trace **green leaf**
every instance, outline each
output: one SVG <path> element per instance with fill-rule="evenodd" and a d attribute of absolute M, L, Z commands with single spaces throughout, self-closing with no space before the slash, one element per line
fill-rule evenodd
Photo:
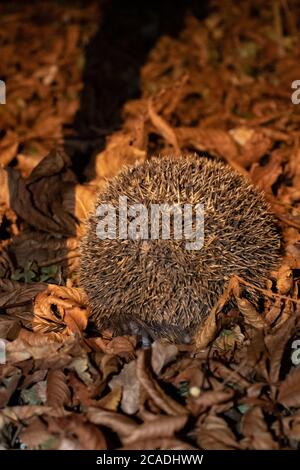
<path fill-rule="evenodd" d="M 40 272 L 41 272 L 40 276 L 40 280 L 41 282 L 45 282 L 51 279 L 54 279 L 58 271 L 58 266 L 56 265 L 49 265 L 51 266 L 43 267 L 41 268 Z"/>

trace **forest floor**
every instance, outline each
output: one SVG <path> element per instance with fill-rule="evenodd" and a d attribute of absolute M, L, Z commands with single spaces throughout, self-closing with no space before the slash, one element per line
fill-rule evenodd
<path fill-rule="evenodd" d="M 81 3 L 53 2 L 1 5 L 0 24 L 0 77 L 7 85 L 6 104 L 0 106 L 0 337 L 0 443 L 2 448 L 65 449 L 299 449 L 300 433 L 300 187 L 300 98 L 292 87 L 293 81 L 300 80 L 299 3 L 293 0 L 273 2 L 214 0 L 205 11 L 198 11 L 191 1 L 189 12 L 181 5 L 173 12 L 169 0 L 159 12 L 142 11 L 133 5 L 124 16 L 121 2 L 104 2 L 103 11 L 96 1 Z M 142 350 L 135 336 L 113 337 L 109 330 L 96 334 L 88 325 L 89 308 L 84 294 L 78 286 L 78 245 L 84 230 L 84 221 L 106 179 L 118 173 L 124 165 L 145 160 L 148 156 L 187 152 L 222 159 L 246 176 L 264 192 L 278 221 L 283 239 L 282 264 L 264 289 L 262 312 L 235 307 L 228 316 L 220 314 L 214 340 L 199 352 L 188 346 L 157 341 L 147 350 Z"/>

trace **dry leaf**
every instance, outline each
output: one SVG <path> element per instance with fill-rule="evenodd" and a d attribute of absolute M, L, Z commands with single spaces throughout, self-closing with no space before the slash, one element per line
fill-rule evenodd
<path fill-rule="evenodd" d="M 283 382 L 282 381 L 279 387 L 278 402 L 282 404 L 287 407 L 300 407 L 300 369 L 293 369 L 287 376 Z"/>
<path fill-rule="evenodd" d="M 59 406 L 68 405 L 70 402 L 71 394 L 69 389 L 66 383 L 66 379 L 65 375 L 62 370 L 49 370 L 47 378 L 47 406 Z"/>
<path fill-rule="evenodd" d="M 37 332 L 48 333 L 55 333 L 57 339 L 60 339 L 62 335 L 67 335 L 76 334 L 81 335 L 86 326 L 89 313 L 88 303 L 85 294 L 81 289 L 61 287 L 62 286 L 48 285 L 47 289 L 36 297 L 34 305 L 33 329 Z"/>

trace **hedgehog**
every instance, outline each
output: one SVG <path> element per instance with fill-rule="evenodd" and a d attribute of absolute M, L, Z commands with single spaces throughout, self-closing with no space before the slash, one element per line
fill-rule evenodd
<path fill-rule="evenodd" d="M 261 191 L 255 188 L 249 181 L 223 162 L 210 158 L 190 155 L 179 157 L 153 157 L 140 164 L 126 168 L 110 180 L 104 190 L 97 196 L 95 208 L 87 220 L 86 233 L 81 243 L 80 284 L 86 292 L 91 308 L 91 318 L 97 330 L 111 329 L 116 334 L 136 334 L 148 339 L 165 338 L 176 343 L 192 342 L 210 312 L 224 291 L 226 285 L 232 276 L 237 275 L 253 287 L 244 287 L 243 295 L 258 306 L 258 287 L 263 287 L 268 276 L 279 264 L 281 238 L 276 221 Z M 202 248 L 187 249 L 187 236 L 175 236 L 175 218 L 169 217 L 170 226 L 169 237 L 161 236 L 164 220 L 159 219 L 159 234 L 154 237 L 137 228 L 133 236 L 126 236 L 126 229 L 135 220 L 132 210 L 123 215 L 123 226 L 117 224 L 121 220 L 120 207 L 120 196 L 126 198 L 127 208 L 139 203 L 148 211 L 154 207 L 192 207 L 191 214 L 195 216 L 197 207 L 202 207 Z M 108 228 L 99 234 L 99 221 L 105 221 Z M 191 232 L 197 220 L 192 216 L 189 235 L 198 231 Z M 112 207 L 115 212 L 106 221 L 105 216 Z M 148 212 L 142 221 L 150 223 L 150 217 Z M 105 208 L 104 212 L 99 211 L 99 207 Z"/>

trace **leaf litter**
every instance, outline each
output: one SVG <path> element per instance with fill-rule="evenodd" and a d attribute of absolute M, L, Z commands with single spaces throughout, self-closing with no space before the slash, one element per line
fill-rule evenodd
<path fill-rule="evenodd" d="M 248 0 L 241 5 L 213 0 L 206 18 L 199 19 L 191 13 L 186 15 L 184 27 L 177 37 L 164 35 L 159 38 L 140 71 L 140 97 L 124 102 L 121 127 L 114 132 L 105 132 L 106 144 L 97 153 L 88 153 L 83 182 L 63 147 L 64 139 L 71 141 L 75 134 L 72 123 L 80 104 L 80 93 L 83 88 L 84 49 L 101 23 L 101 9 L 96 1 L 83 8 L 62 6 L 44 1 L 40 14 L 43 21 L 39 25 L 30 4 L 21 11 L 1 6 L 1 73 L 9 82 L 7 104 L 0 109 L 0 338 L 6 349 L 6 360 L 0 367 L 0 448 L 64 449 L 300 449 L 300 375 L 293 344 L 300 336 L 299 278 L 300 250 L 299 107 L 291 103 L 291 83 L 300 77 L 300 51 L 296 25 L 300 10 L 297 1 L 277 2 L 275 8 Z M 257 312 L 249 302 L 241 297 L 237 281 L 228 287 L 197 340 L 199 346 L 172 345 L 160 339 L 144 351 L 134 336 L 113 337 L 111 331 L 95 332 L 89 322 L 89 307 L 85 295 L 78 286 L 78 243 L 85 229 L 84 221 L 92 207 L 96 192 L 125 165 L 144 160 L 154 154 L 193 152 L 224 160 L 263 190 L 281 226 L 285 253 L 282 264 L 263 291 L 263 312 Z M 236 297 L 237 307 L 224 316 L 221 309 L 231 296 Z M 27 40 L 20 55 L 19 41 Z"/>

